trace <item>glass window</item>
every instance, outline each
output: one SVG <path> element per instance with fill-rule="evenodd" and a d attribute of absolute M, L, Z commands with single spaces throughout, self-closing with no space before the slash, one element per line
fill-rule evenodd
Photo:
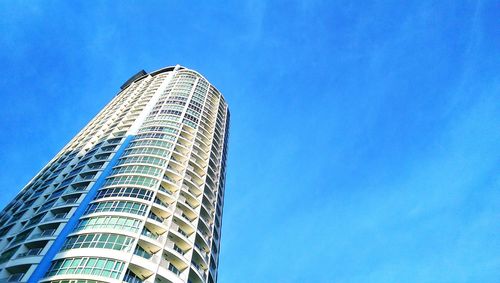
<path fill-rule="evenodd" d="M 152 199 L 153 192 L 149 190 L 140 188 L 122 187 L 118 187 L 120 188 L 111 188 L 103 189 L 99 191 L 96 197 L 96 199 L 111 197 L 129 197 L 143 199 L 148 201 Z"/>
<path fill-rule="evenodd" d="M 94 229 L 107 228 L 109 229 L 126 230 L 133 232 L 137 232 L 139 228 L 141 221 L 136 219 L 124 217 L 114 216 L 101 216 L 99 217 L 87 218 L 80 221 L 75 231 Z"/>
<path fill-rule="evenodd" d="M 53 263 L 46 275 L 50 276 L 68 274 L 89 274 L 117 279 L 123 267 L 123 263 L 119 261 L 111 259 L 104 258 L 86 257 L 81 258 L 71 258 L 61 259 L 54 262 Z M 91 282 L 96 282 L 94 281 L 88 281 Z"/>
<path fill-rule="evenodd" d="M 123 212 L 135 214 L 140 215 L 145 215 L 147 209 L 147 205 L 140 203 L 129 201 L 108 201 L 95 203 L 90 204 L 86 211 L 86 215 L 87 214 L 102 212 Z"/>

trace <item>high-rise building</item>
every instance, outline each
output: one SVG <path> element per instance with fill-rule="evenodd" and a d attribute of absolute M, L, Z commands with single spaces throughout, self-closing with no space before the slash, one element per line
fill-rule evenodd
<path fill-rule="evenodd" d="M 221 234 L 221 221 L 224 198 L 225 172 L 229 119 L 228 106 L 219 91 L 197 72 L 177 65 L 148 73 L 142 71 L 130 78 L 108 105 L 65 146 L 22 190 L 0 213 L 0 282 L 98 283 L 107 282 L 216 282 Z"/>

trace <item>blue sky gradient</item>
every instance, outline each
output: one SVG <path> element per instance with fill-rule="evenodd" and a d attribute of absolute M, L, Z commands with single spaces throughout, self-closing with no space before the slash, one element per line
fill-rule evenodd
<path fill-rule="evenodd" d="M 125 80 L 140 69 L 150 71 L 177 63 L 201 72 L 227 97 L 232 116 L 227 185 L 219 275 L 219 283 L 250 282 L 421 283 L 499 283 L 500 274 L 500 180 L 499 176 L 500 92 L 500 4 L 496 1 L 256 1 L 121 1 L 113 6 L 106 1 L 1 1 L 0 6 L 0 97 L 0 161 L 2 165 L 0 204 L 2 208 L 114 95 Z"/>

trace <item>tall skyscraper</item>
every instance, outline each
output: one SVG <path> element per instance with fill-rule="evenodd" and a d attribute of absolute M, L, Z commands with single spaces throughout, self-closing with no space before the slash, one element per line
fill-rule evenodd
<path fill-rule="evenodd" d="M 221 221 L 224 198 L 225 172 L 229 119 L 228 107 L 220 92 L 198 73 L 177 65 L 148 73 L 141 71 L 128 80 L 111 102 L 44 167 L 0 213 L 0 282 L 98 283 L 107 282 L 193 282 L 216 282 L 221 234 Z"/>

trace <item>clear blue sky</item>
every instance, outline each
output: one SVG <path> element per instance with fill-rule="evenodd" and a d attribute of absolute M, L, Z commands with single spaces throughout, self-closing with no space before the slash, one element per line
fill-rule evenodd
<path fill-rule="evenodd" d="M 224 214 L 219 283 L 250 282 L 427 283 L 500 283 L 500 152 L 499 148 L 500 132 L 500 3 L 496 1 L 421 0 L 411 1 L 252 1 L 113 1 L 122 5 L 108 5 L 109 1 L 0 1 L 0 162 L 2 167 L 0 204 L 2 208 L 114 95 L 123 81 L 142 68 L 149 71 L 177 63 L 200 71 L 226 95 L 232 114 L 227 190 Z"/>

